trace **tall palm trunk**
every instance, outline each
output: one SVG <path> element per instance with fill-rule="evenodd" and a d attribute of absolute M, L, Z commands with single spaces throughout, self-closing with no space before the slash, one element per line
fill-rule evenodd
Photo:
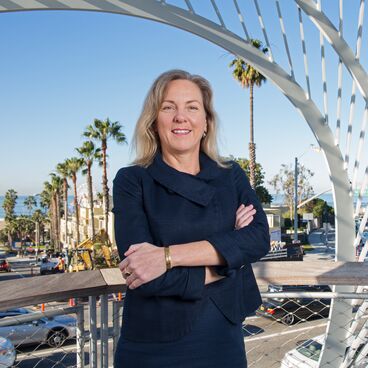
<path fill-rule="evenodd" d="M 11 232 L 12 231 L 8 231 L 7 235 L 8 239 L 9 246 L 12 248 L 13 244 L 13 238 Z"/>
<path fill-rule="evenodd" d="M 250 137 L 249 148 L 249 152 L 250 166 L 249 164 L 250 172 L 250 183 L 253 189 L 255 188 L 255 179 L 256 157 L 256 149 L 254 141 L 254 134 L 253 113 L 253 99 L 254 101 L 253 92 L 254 84 L 250 83 L 249 89 L 250 87 Z"/>
<path fill-rule="evenodd" d="M 64 246 L 67 247 L 68 245 L 68 235 L 67 237 L 68 231 L 68 186 L 67 179 L 65 178 L 63 178 L 63 183 L 64 201 L 64 217 L 65 221 L 64 228 L 65 233 L 64 240 Z"/>
<path fill-rule="evenodd" d="M 57 190 L 56 195 L 56 233 L 57 247 L 58 251 L 61 251 L 61 247 L 60 230 L 60 225 L 61 221 L 60 220 L 61 216 L 60 215 L 60 211 L 61 203 L 60 194 L 59 190 Z"/>
<path fill-rule="evenodd" d="M 50 231 L 50 235 L 52 244 L 55 250 L 56 248 L 57 250 L 57 243 L 56 238 L 57 240 L 56 233 L 56 211 L 57 207 L 56 202 L 56 195 L 54 194 L 52 194 L 51 203 L 51 209 L 50 207 L 51 212 Z"/>
<path fill-rule="evenodd" d="M 92 239 L 95 235 L 94 214 L 94 203 L 92 185 L 91 165 L 90 163 L 87 167 L 88 183 L 88 192 L 90 208 L 90 225 Z"/>
<path fill-rule="evenodd" d="M 106 234 L 108 234 L 108 224 L 109 204 L 109 189 L 107 184 L 108 182 L 107 178 L 106 159 L 106 154 L 107 146 L 106 141 L 102 141 L 102 145 L 103 165 L 103 177 L 102 184 L 103 188 L 104 204 L 104 208 L 105 228 Z"/>
<path fill-rule="evenodd" d="M 80 242 L 79 225 L 79 210 L 77 198 L 77 180 L 76 175 L 73 175 L 72 178 L 74 189 L 74 204 L 76 216 L 76 228 L 77 242 L 77 246 Z"/>

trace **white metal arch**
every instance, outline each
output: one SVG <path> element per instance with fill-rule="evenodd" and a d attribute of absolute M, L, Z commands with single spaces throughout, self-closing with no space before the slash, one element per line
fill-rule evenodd
<path fill-rule="evenodd" d="M 216 44 L 234 54 L 243 58 L 253 65 L 263 74 L 277 86 L 303 116 L 311 129 L 324 153 L 332 184 L 336 218 L 336 248 L 337 260 L 350 261 L 355 260 L 352 245 L 355 237 L 354 224 L 353 198 L 349 195 L 350 184 L 347 172 L 344 168 L 344 161 L 340 149 L 335 143 L 334 136 L 329 126 L 325 124 L 325 120 L 323 115 L 312 100 L 307 98 L 308 95 L 293 78 L 278 65 L 270 60 L 261 52 L 253 47 L 242 38 L 226 29 L 220 16 L 220 25 L 195 14 L 192 9 L 187 10 L 156 0 L 110 0 L 106 1 L 96 0 L 30 0 L 26 2 L 22 0 L 5 0 L 0 2 L 0 12 L 32 10 L 82 10 L 107 12 L 135 16 L 161 22 L 188 31 Z M 366 99 L 368 95 L 368 83 L 366 74 L 360 64 L 351 59 L 351 48 L 347 50 L 342 38 L 335 39 L 336 34 L 323 23 L 323 14 L 316 10 L 315 3 L 311 0 L 294 0 L 306 14 L 310 15 L 333 46 L 337 46 L 336 50 L 346 66 L 356 80 Z M 345 347 L 346 331 L 342 320 L 333 331 L 331 323 L 329 327 L 329 334 L 327 344 L 335 348 L 325 350 L 321 362 L 323 366 L 336 367 L 340 365 Z M 339 303 L 335 303 L 334 308 L 339 315 Z M 343 53 L 340 44 L 345 48 Z"/>

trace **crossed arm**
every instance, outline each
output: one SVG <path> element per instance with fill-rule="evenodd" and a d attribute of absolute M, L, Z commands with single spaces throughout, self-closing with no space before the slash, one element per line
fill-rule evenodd
<path fill-rule="evenodd" d="M 118 265 L 123 274 L 129 272 L 130 276 L 126 278 L 127 285 L 130 289 L 134 289 L 160 276 L 166 272 L 166 265 L 164 253 L 164 249 L 147 242 L 145 242 L 131 245 L 128 250 L 124 253 L 125 259 Z M 221 255 L 207 240 L 175 245 L 170 246 L 170 250 L 172 267 L 176 267 L 181 266 L 186 267 L 205 266 L 205 285 L 219 280 L 225 276 L 218 275 L 212 266 L 219 265 L 225 265 L 226 261 Z M 246 206 L 242 203 L 236 211 L 236 216 L 235 229 L 240 229 L 250 224 L 253 220 L 256 211 L 251 204 Z"/>
<path fill-rule="evenodd" d="M 240 203 L 244 203 L 237 209 L 235 228 L 231 231 L 215 233 L 199 242 L 173 245 L 170 248 L 174 268 L 166 271 L 166 266 L 163 248 L 154 246 L 146 215 L 143 209 L 141 183 L 137 173 L 124 169 L 120 170 L 114 181 L 114 205 L 116 240 L 122 261 L 120 265 L 121 270 L 132 272 L 132 277 L 126 279 L 130 289 L 136 289 L 136 292 L 146 296 L 178 296 L 187 300 L 201 298 L 204 285 L 218 280 L 225 276 L 231 276 L 234 271 L 245 265 L 256 261 L 265 255 L 269 249 L 269 237 L 267 219 L 257 198 L 243 170 L 235 163 L 234 172 L 234 179 Z"/>

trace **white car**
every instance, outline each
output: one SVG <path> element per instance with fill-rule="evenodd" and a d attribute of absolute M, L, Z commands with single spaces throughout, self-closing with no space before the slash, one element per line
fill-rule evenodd
<path fill-rule="evenodd" d="M 15 349 L 13 345 L 8 339 L 1 337 L 0 338 L 0 368 L 5 368 L 12 367 L 16 359 L 16 353 Z"/>
<path fill-rule="evenodd" d="M 281 368 L 317 368 L 319 367 L 318 363 L 325 339 L 325 335 L 319 335 L 303 342 L 298 346 L 294 349 L 287 352 L 281 362 Z M 349 368 L 368 368 L 368 357 L 366 357 L 358 364 L 352 363 L 354 364 L 349 365 Z"/>
<path fill-rule="evenodd" d="M 56 348 L 62 346 L 67 339 L 74 339 L 76 336 L 76 319 L 68 315 L 59 315 L 61 316 L 50 317 L 48 318 L 44 317 L 40 319 L 15 325 L 0 326 L 0 336 L 5 337 L 11 341 L 17 348 L 20 345 L 27 345 L 44 343 Z M 18 308 L 0 312 L 0 319 L 8 317 L 14 317 L 33 314 L 31 310 L 24 308 Z"/>

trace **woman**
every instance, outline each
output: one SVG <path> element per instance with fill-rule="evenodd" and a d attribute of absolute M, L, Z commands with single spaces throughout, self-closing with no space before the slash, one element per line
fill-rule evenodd
<path fill-rule="evenodd" d="M 261 301 L 251 264 L 267 254 L 270 242 L 266 216 L 243 170 L 234 162 L 225 162 L 219 158 L 216 141 L 217 128 L 210 84 L 203 78 L 180 70 L 171 70 L 158 77 L 149 91 L 136 127 L 134 139 L 137 155 L 135 165 L 119 170 L 114 181 L 114 205 L 116 241 L 122 261 L 120 267 L 127 284 L 121 335 L 115 356 L 115 367 L 131 368 L 174 368 L 218 367 L 245 368 L 246 364 L 242 326 L 245 316 L 255 310 Z"/>

